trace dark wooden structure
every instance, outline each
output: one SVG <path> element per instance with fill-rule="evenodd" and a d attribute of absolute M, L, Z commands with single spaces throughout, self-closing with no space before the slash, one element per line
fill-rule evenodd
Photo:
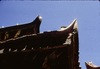
<path fill-rule="evenodd" d="M 80 63 L 78 62 L 79 60 L 79 46 L 78 33 L 77 22 L 75 19 L 70 25 L 62 30 L 53 31 L 47 32 L 39 33 L 39 26 L 41 21 L 39 21 L 38 28 L 33 26 L 29 30 L 30 24 L 28 28 L 27 27 L 27 23 L 26 25 L 26 29 L 23 31 L 27 31 L 36 28 L 38 29 L 38 32 L 32 31 L 30 31 L 34 33 L 20 35 L 20 36 L 15 38 L 13 37 L 9 39 L 4 40 L 4 39 L 0 41 L 0 50 L 4 50 L 3 51 L 0 55 L 0 68 L 3 69 L 82 69 L 79 66 Z M 23 28 L 21 27 L 19 27 L 17 31 Z M 25 27 L 25 26 L 23 27 L 24 29 Z M 14 32 L 16 30 L 15 28 Z M 5 27 L 4 30 L 5 32 Z M 21 26 L 23 26 L 22 24 Z"/>
<path fill-rule="evenodd" d="M 89 69 L 100 69 L 100 66 L 97 66 L 95 65 L 91 62 L 85 62 L 86 68 Z"/>
<path fill-rule="evenodd" d="M 39 33 L 40 31 L 39 30 L 42 19 L 41 16 L 38 16 L 35 20 L 31 22 L 26 24 L 13 26 L 2 28 L 0 28 L 0 41 L 4 41 L 8 39 L 19 37 L 24 35 L 35 34 Z"/>

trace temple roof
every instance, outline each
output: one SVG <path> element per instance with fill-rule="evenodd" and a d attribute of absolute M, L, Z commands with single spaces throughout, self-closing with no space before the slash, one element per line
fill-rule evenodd
<path fill-rule="evenodd" d="M 89 69 L 100 69 L 100 66 L 98 66 L 94 64 L 91 62 L 85 62 L 86 68 Z"/>
<path fill-rule="evenodd" d="M 21 36 L 31 34 L 35 34 L 33 33 L 37 34 L 35 33 L 40 33 L 40 26 L 42 19 L 41 15 L 40 17 L 39 15 L 35 20 L 29 23 L 18 25 L 12 26 L 1 28 L 0 29 L 0 41 L 6 40 L 11 38 L 15 38 Z"/>
<path fill-rule="evenodd" d="M 66 27 L 62 30 L 52 31 L 40 33 L 34 33 L 24 34 L 17 37 L 13 37 L 2 41 L 0 41 L 0 50 L 2 50 L 2 53 L 0 53 L 0 65 L 1 69 L 7 69 L 5 68 L 12 69 L 82 69 L 78 66 L 81 64 L 77 61 L 79 61 L 79 44 L 78 33 L 77 20 L 75 20 L 67 27 Z M 31 26 L 30 23 L 28 28 L 28 24 L 24 24 L 27 26 L 22 27 L 27 29 L 24 30 L 28 32 L 27 30 Z M 32 27 L 30 30 L 34 28 L 36 30 L 37 27 Z M 22 29 L 21 27 L 17 28 L 20 30 Z M 3 28 L 5 29 L 4 31 L 7 29 Z M 7 33 L 9 31 L 8 29 Z M 23 32 L 23 29 L 22 31 L 20 32 Z M 40 20 L 39 23 L 40 25 Z M 22 26 L 24 25 L 19 25 Z M 16 30 L 15 28 L 14 31 Z M 16 27 L 15 25 L 14 27 Z M 39 20 L 39 17 L 38 18 Z M 41 17 L 40 18 L 41 20 Z M 37 18 L 36 19 L 37 21 Z"/>
<path fill-rule="evenodd" d="M 19 46 L 17 45 L 18 43 L 20 47 L 21 44 L 21 46 L 24 45 L 31 44 L 35 47 L 39 47 L 37 46 L 42 47 L 43 44 L 43 47 L 49 46 L 53 46 L 62 45 L 66 43 L 66 39 L 72 38 L 71 37 L 74 33 L 75 35 L 75 31 L 77 34 L 77 28 L 75 28 L 75 27 L 77 23 L 77 22 L 75 19 L 70 25 L 63 30 L 53 31 L 41 33 L 34 34 L 24 35 L 20 37 L 14 38 L 9 39 L 4 41 L 0 41 L 0 49 L 7 47 L 11 47 L 9 48 L 13 47 L 17 48 L 16 45 Z M 21 43 L 24 42 L 26 43 Z M 10 46 L 13 45 L 15 46 Z M 10 44 L 12 45 L 9 45 Z"/>

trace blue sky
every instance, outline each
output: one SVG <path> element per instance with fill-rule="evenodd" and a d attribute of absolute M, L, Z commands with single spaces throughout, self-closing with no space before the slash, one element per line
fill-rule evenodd
<path fill-rule="evenodd" d="M 79 44 L 80 60 L 79 58 L 81 65 L 82 69 L 86 69 L 85 66 L 84 62 L 92 61 L 94 64 L 99 65 L 100 65 L 100 36 L 99 38 L 100 34 L 100 2 L 96 1 L 29 1 L 21 2 L 17 1 L 17 2 L 12 1 L 14 2 L 8 1 L 10 2 L 5 1 L 1 1 L 0 4 L 0 27 L 5 26 L 10 26 L 18 24 L 16 23 L 22 24 L 33 21 L 38 15 L 40 15 L 44 18 L 43 19 L 40 29 L 41 32 L 49 30 L 59 30 L 61 26 L 67 26 L 76 18 L 78 22 L 79 34 Z"/>

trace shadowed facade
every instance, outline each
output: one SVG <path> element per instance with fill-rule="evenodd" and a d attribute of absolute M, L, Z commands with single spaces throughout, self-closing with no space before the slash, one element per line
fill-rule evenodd
<path fill-rule="evenodd" d="M 39 33 L 39 28 L 41 20 L 39 20 L 39 24 L 37 20 L 32 27 L 28 24 L 22 25 L 19 26 L 24 26 L 23 28 L 27 28 L 24 31 L 27 32 L 31 31 L 33 33 L 26 34 L 26 33 L 22 35 L 19 34 L 19 36 L 15 38 L 14 39 L 14 34 L 13 37 L 5 40 L 4 39 L 0 41 L 0 50 L 4 50 L 2 51 L 4 52 L 0 53 L 0 68 L 3 69 L 80 69 L 82 68 L 78 66 L 81 64 L 77 61 L 79 61 L 79 46 L 78 33 L 77 22 L 75 19 L 68 27 L 64 27 L 64 28 L 60 30 L 47 32 Z M 21 30 L 22 28 L 22 27 L 18 27 L 18 30 Z M 4 33 L 6 29 L 4 27 L 3 31 Z M 14 25 L 14 27 L 14 32 L 16 29 Z M 12 30 L 12 27 L 10 30 L 6 30 L 8 31 Z M 35 31 L 33 30 L 30 29 L 34 29 L 35 29 Z M 32 28 L 29 29 L 29 27 L 30 27 Z M 22 32 L 23 32 L 23 30 L 21 31 Z M 9 28 L 8 26 L 7 28 Z M 10 34 L 9 35 L 10 37 Z"/>

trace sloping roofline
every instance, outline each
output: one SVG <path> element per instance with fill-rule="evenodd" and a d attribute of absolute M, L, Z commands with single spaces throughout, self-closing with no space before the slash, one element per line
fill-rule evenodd
<path fill-rule="evenodd" d="M 29 23 L 18 25 L 8 27 L 2 28 L 0 28 L 0 41 L 2 41 L 13 38 L 25 35 L 33 34 L 36 33 L 34 34 L 40 33 L 40 26 L 42 19 L 42 17 L 41 16 L 37 16 L 37 18 L 33 21 Z"/>
<path fill-rule="evenodd" d="M 91 62 L 85 62 L 86 68 L 89 69 L 100 69 L 100 66 L 97 66 Z"/>

